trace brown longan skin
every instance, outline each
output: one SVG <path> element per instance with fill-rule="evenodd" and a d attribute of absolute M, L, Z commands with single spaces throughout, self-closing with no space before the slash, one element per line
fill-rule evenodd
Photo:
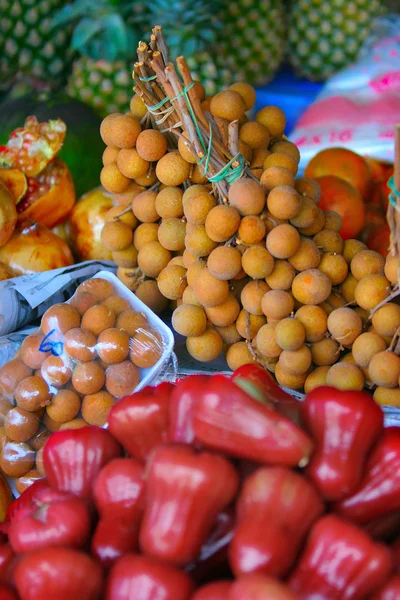
<path fill-rule="evenodd" d="M 292 296 L 288 292 L 280 290 L 270 290 L 264 295 L 261 303 L 263 314 L 267 317 L 269 321 L 277 321 L 287 317 L 293 312 L 294 306 L 294 301 Z"/>
<path fill-rule="evenodd" d="M 389 388 L 394 388 L 398 386 L 400 373 L 400 358 L 391 351 L 385 350 L 374 355 L 371 359 L 368 368 L 368 372 L 372 382 L 379 386 Z"/>
<path fill-rule="evenodd" d="M 102 120 L 102 121 L 100 125 L 100 135 L 104 143 L 108 146 L 115 147 L 112 141 L 111 135 L 110 132 L 110 125 L 112 120 L 121 114 L 122 113 L 113 113 L 108 115 Z"/>
<path fill-rule="evenodd" d="M 231 90 L 233 90 L 239 93 L 243 99 L 245 103 L 246 111 L 250 110 L 254 105 L 256 101 L 256 92 L 254 87 L 245 82 L 237 82 L 228 87 Z"/>
<path fill-rule="evenodd" d="M 185 304 L 189 304 L 197 306 L 203 308 L 202 304 L 199 302 L 195 295 L 191 286 L 187 286 L 184 291 L 182 297 L 182 303 Z"/>
<path fill-rule="evenodd" d="M 384 269 L 384 273 L 387 278 L 392 284 L 396 284 L 398 281 L 399 259 L 397 256 L 387 255 L 386 261 Z"/>
<path fill-rule="evenodd" d="M 112 252 L 112 258 L 115 263 L 120 267 L 125 268 L 132 268 L 137 266 L 137 259 L 138 251 L 133 244 L 123 250 L 117 251 Z"/>
<path fill-rule="evenodd" d="M 352 309 L 348 307 L 341 307 L 332 311 L 328 317 L 327 326 L 328 324 L 328 329 L 333 338 L 337 340 L 342 346 L 350 346 L 354 341 L 362 332 L 362 322 L 360 316 Z"/>
<path fill-rule="evenodd" d="M 360 367 L 367 368 L 373 356 L 379 352 L 386 350 L 386 343 L 383 337 L 373 332 L 364 332 L 354 342 L 352 346 L 352 353 L 356 362 Z"/>
<path fill-rule="evenodd" d="M 90 361 L 92 362 L 78 363 L 75 367 L 72 377 L 72 382 L 76 391 L 82 394 L 92 394 L 98 392 L 103 386 L 105 382 L 105 372 L 97 361 Z"/>
<path fill-rule="evenodd" d="M 70 381 L 72 374 L 72 369 L 73 365 L 67 355 L 59 356 L 53 356 L 51 355 L 45 359 L 41 367 L 41 374 L 43 378 L 49 386 L 53 386 L 57 388 L 64 386 Z"/>
<path fill-rule="evenodd" d="M 117 159 L 117 167 L 121 174 L 131 182 L 132 179 L 136 180 L 138 178 L 147 174 L 150 168 L 150 163 L 141 157 L 135 148 L 134 148 L 120 150 Z"/>
<path fill-rule="evenodd" d="M 174 218 L 168 218 L 162 220 L 158 230 L 158 239 L 162 246 L 168 250 L 173 251 L 177 251 L 184 250 L 185 246 L 186 224 L 182 219 Z"/>
<path fill-rule="evenodd" d="M 191 356 L 200 362 L 208 362 L 216 359 L 222 351 L 223 347 L 222 339 L 218 332 L 213 329 L 207 329 L 202 335 L 198 336 L 188 337 L 186 340 L 186 348 Z"/>
<path fill-rule="evenodd" d="M 141 132 L 138 136 L 136 142 L 136 148 L 139 155 L 145 160 L 149 162 L 157 161 L 167 152 L 167 140 L 160 132 L 154 129 L 148 129 Z"/>
<path fill-rule="evenodd" d="M 22 442 L 22 443 L 7 441 L 0 456 L 0 467 L 4 474 L 10 477 L 18 478 L 23 476 L 31 470 L 35 462 L 35 455 L 29 444 Z"/>
<path fill-rule="evenodd" d="M 101 241 L 108 250 L 115 251 L 124 250 L 132 244 L 133 236 L 132 230 L 126 223 L 114 221 L 113 222 L 109 222 L 104 225 L 101 232 Z"/>
<path fill-rule="evenodd" d="M 280 152 L 291 155 L 298 163 L 300 160 L 300 152 L 298 148 L 294 143 L 287 140 L 284 140 L 273 143 L 270 147 L 271 152 Z"/>
<path fill-rule="evenodd" d="M 57 391 L 53 396 L 50 404 L 46 407 L 46 411 L 49 417 L 54 421 L 58 423 L 65 423 L 75 418 L 80 411 L 81 403 L 80 396 L 72 390 L 66 389 L 62 389 Z"/>
<path fill-rule="evenodd" d="M 197 163 L 198 158 L 194 150 L 192 145 L 189 140 L 187 132 L 183 130 L 182 137 L 179 137 L 178 142 L 178 150 L 182 158 L 188 162 L 188 163 L 195 164 Z"/>
<path fill-rule="evenodd" d="M 4 419 L 7 414 L 14 406 L 14 404 L 8 399 L 4 397 L 0 396 L 0 425 L 3 426 L 4 420 Z"/>
<path fill-rule="evenodd" d="M 137 219 L 142 223 L 154 223 L 159 220 L 159 216 L 156 209 L 156 201 L 157 195 L 155 191 L 146 190 L 137 195 L 133 200 L 132 205 L 132 210 Z"/>
<path fill-rule="evenodd" d="M 294 181 L 295 181 L 293 173 L 288 169 L 284 167 L 272 166 L 267 169 L 262 173 L 260 181 L 261 186 L 268 192 L 279 186 L 287 186 L 294 187 Z M 266 155 L 262 163 L 262 165 L 265 161 Z"/>
<path fill-rule="evenodd" d="M 26 442 L 36 433 L 39 427 L 39 418 L 35 413 L 27 411 L 17 406 L 8 412 L 5 418 L 4 425 L 5 433 L 8 439 L 14 442 Z"/>
<path fill-rule="evenodd" d="M 196 277 L 197 277 L 198 273 L 207 266 L 208 266 L 205 260 L 204 260 L 198 259 L 200 260 L 197 260 L 188 267 L 186 273 L 187 281 L 189 286 L 192 286 Z M 215 276 L 212 272 L 211 274 L 215 277 Z M 224 247 L 219 247 L 222 248 L 226 248 Z"/>
<path fill-rule="evenodd" d="M 193 290 L 200 303 L 206 308 L 216 306 L 225 301 L 228 296 L 229 290 L 228 281 L 219 280 L 212 276 L 208 269 L 206 268 L 199 272 L 193 283 Z"/>
<path fill-rule="evenodd" d="M 375 390 L 373 396 L 374 400 L 379 404 L 385 406 L 389 405 L 399 407 L 400 405 L 400 387 L 394 388 L 386 388 L 377 386 Z"/>
<path fill-rule="evenodd" d="M 15 400 L 19 408 L 28 411 L 34 411 L 50 402 L 51 396 L 50 390 L 47 384 L 42 377 L 34 376 L 29 376 L 21 381 L 15 389 Z"/>
<path fill-rule="evenodd" d="M 208 235 L 204 226 L 205 225 L 196 225 L 193 229 L 189 231 L 187 226 L 186 230 L 185 243 L 185 248 L 193 255 L 197 258 L 205 257 L 209 255 L 217 246 L 217 242 L 213 241 Z"/>
<path fill-rule="evenodd" d="M 296 274 L 295 270 L 289 262 L 284 260 L 275 260 L 273 269 L 269 275 L 265 277 L 266 282 L 271 289 L 277 289 L 286 291 L 290 289 L 293 280 Z"/>
<path fill-rule="evenodd" d="M 72 306 L 78 311 L 81 316 L 92 306 L 96 305 L 98 303 L 98 299 L 96 295 L 90 292 L 84 292 L 86 291 L 79 292 L 77 291 L 71 299 L 69 303 Z"/>
<path fill-rule="evenodd" d="M 283 371 L 290 375 L 297 376 L 305 374 L 310 368 L 312 361 L 312 357 L 311 352 L 306 345 L 303 345 L 295 351 L 283 350 L 279 357 L 279 364 Z"/>
<path fill-rule="evenodd" d="M 230 205 L 235 208 L 241 216 L 253 215 L 257 215 L 261 213 L 265 206 L 265 192 L 259 183 L 251 179 L 243 177 L 236 180 L 229 188 L 228 196 Z"/>
<path fill-rule="evenodd" d="M 300 208 L 298 212 L 295 216 L 290 219 L 290 223 L 294 226 L 298 228 L 304 228 L 311 227 L 318 218 L 319 214 L 318 206 L 316 205 L 315 201 L 311 199 L 306 196 L 300 196 L 301 200 Z"/>
<path fill-rule="evenodd" d="M 278 360 L 278 362 L 275 367 L 275 376 L 280 386 L 285 387 L 296 390 L 301 390 L 304 386 L 305 381 L 308 375 L 308 372 L 300 375 L 294 375 L 290 374 L 283 370 Z"/>
<path fill-rule="evenodd" d="M 270 134 L 267 128 L 263 125 L 254 121 L 249 121 L 241 126 L 239 133 L 239 139 L 248 145 L 252 149 L 262 149 L 267 148 L 270 141 Z"/>
<path fill-rule="evenodd" d="M 86 280 L 79 285 L 75 293 L 81 293 L 88 292 L 96 296 L 98 301 L 102 301 L 116 293 L 113 284 L 109 281 L 103 278 L 99 277 L 93 277 L 93 278 Z"/>
<path fill-rule="evenodd" d="M 131 148 L 134 146 L 141 131 L 141 127 L 139 121 L 131 115 L 119 115 L 110 120 L 109 129 L 109 135 L 113 145 L 119 148 Z"/>
<path fill-rule="evenodd" d="M 319 204 L 318 203 L 321 197 L 321 188 L 318 182 L 312 179 L 305 177 L 300 177 L 295 180 L 295 188 L 299 193 L 300 195 L 310 197 L 315 203 Z"/>
<path fill-rule="evenodd" d="M 313 236 L 320 232 L 324 228 L 325 224 L 325 215 L 323 211 L 317 206 L 317 213 L 316 217 L 313 222 L 309 226 L 305 227 L 299 227 L 299 234 L 306 236 Z"/>
<path fill-rule="evenodd" d="M 325 386 L 327 378 L 327 374 L 331 366 L 321 366 L 316 368 L 308 375 L 306 380 L 304 384 L 304 390 L 305 394 L 310 393 L 314 389 L 318 387 Z"/>
<path fill-rule="evenodd" d="M 111 163 L 105 166 L 104 166 L 100 173 L 100 181 L 102 186 L 109 192 L 113 194 L 119 194 L 125 192 L 128 188 L 131 182 L 130 178 L 123 174 L 116 163 Z"/>
<path fill-rule="evenodd" d="M 146 328 L 148 325 L 145 315 L 131 309 L 126 309 L 128 310 L 122 312 L 117 318 L 116 324 L 116 328 L 120 329 L 124 331 L 131 337 L 135 334 L 138 329 L 142 328 Z"/>
<path fill-rule="evenodd" d="M 301 237 L 299 247 L 296 253 L 289 257 L 288 260 L 294 269 L 298 271 L 304 271 L 310 269 L 314 269 L 320 265 L 321 254 L 317 246 L 313 240 L 305 237 Z"/>
<path fill-rule="evenodd" d="M 327 331 L 327 316 L 324 310 L 320 306 L 306 305 L 299 308 L 295 315 L 296 319 L 302 323 L 306 332 L 306 342 L 316 342 L 321 340 L 325 335 Z"/>
<path fill-rule="evenodd" d="M 325 211 L 325 229 L 332 230 L 337 232 L 341 232 L 340 231 L 342 227 L 342 219 L 340 215 L 336 212 L 331 210 L 327 210 L 329 211 Z"/>
<path fill-rule="evenodd" d="M 276 339 L 276 332 L 275 334 L 276 326 L 274 323 L 267 323 L 262 326 L 257 333 L 255 343 L 257 350 L 264 356 L 268 358 L 278 358 L 282 351 L 282 348 L 277 344 Z"/>
<path fill-rule="evenodd" d="M 271 275 L 274 269 L 275 264 L 274 259 L 267 249 L 259 246 L 255 246 L 247 249 L 242 256 L 241 262 L 244 272 L 253 279 L 264 279 Z"/>
<path fill-rule="evenodd" d="M 207 266 L 211 274 L 218 279 L 229 280 L 238 275 L 242 267 L 242 256 L 238 250 L 230 246 L 219 246 L 213 250 L 208 257 L 207 262 Z M 188 282 L 190 286 L 193 282 L 189 280 L 189 274 L 188 276 Z M 204 261 L 201 262 L 205 265 Z M 193 263 L 196 265 L 199 263 Z"/>
<path fill-rule="evenodd" d="M 233 90 L 227 89 L 216 94 L 211 98 L 210 105 L 210 111 L 213 116 L 229 121 L 240 120 L 243 116 L 246 110 L 246 105 L 241 95 L 237 92 Z"/>
<path fill-rule="evenodd" d="M 156 223 L 141 223 L 134 232 L 133 237 L 133 244 L 139 252 L 143 246 L 149 242 L 158 241 L 158 229 L 159 225 Z"/>
<path fill-rule="evenodd" d="M 343 240 L 338 232 L 326 229 L 323 229 L 315 235 L 313 239 L 317 246 L 322 252 L 326 252 L 335 253 L 341 254 L 343 250 L 344 244 Z"/>
<path fill-rule="evenodd" d="M 327 385 L 343 390 L 356 390 L 361 391 L 364 387 L 364 377 L 361 370 L 354 364 L 343 362 L 339 362 L 332 366 L 327 373 L 326 381 Z"/>
<path fill-rule="evenodd" d="M 162 157 L 157 163 L 156 168 L 156 174 L 159 181 L 167 186 L 180 186 L 189 177 L 191 165 L 182 158 L 179 152 L 169 152 Z"/>
<path fill-rule="evenodd" d="M 372 324 L 376 330 L 380 335 L 392 337 L 400 325 L 400 306 L 392 302 L 388 302 L 374 313 L 372 317 Z"/>
<path fill-rule="evenodd" d="M 306 336 L 306 332 L 305 328 L 301 322 L 294 318 L 285 318 L 277 323 L 275 331 L 277 344 L 284 350 L 291 351 L 297 351 L 303 346 Z"/>
<path fill-rule="evenodd" d="M 240 216 L 238 211 L 234 207 L 225 205 L 218 205 L 211 209 L 206 218 L 205 227 L 207 235 L 215 242 L 225 242 L 237 232 L 240 222 Z"/>
<path fill-rule="evenodd" d="M 177 187 L 166 187 L 157 193 L 155 207 L 157 212 L 161 218 L 179 218 L 183 216 L 183 191 Z"/>
<path fill-rule="evenodd" d="M 294 176 L 298 173 L 298 164 L 296 160 L 290 155 L 285 153 L 279 152 L 272 152 L 266 159 L 264 163 L 264 168 L 265 170 L 274 166 L 284 167 L 291 171 Z"/>
<path fill-rule="evenodd" d="M 224 344 L 229 346 L 243 340 L 243 339 L 237 330 L 235 322 L 234 324 L 224 327 L 215 327 L 215 330 L 218 332 L 222 339 Z"/>
<path fill-rule="evenodd" d="M 387 297 L 390 292 L 390 283 L 383 275 L 373 274 L 362 278 L 358 283 L 355 290 L 355 300 L 358 305 L 366 310 L 371 310 Z"/>
<path fill-rule="evenodd" d="M 234 371 L 240 367 L 247 364 L 251 364 L 256 362 L 256 360 L 252 354 L 247 343 L 242 341 L 231 345 L 228 349 L 226 355 L 226 360 L 229 368 Z"/>
<path fill-rule="evenodd" d="M 201 307 L 189 304 L 182 304 L 176 308 L 172 315 L 172 325 L 175 331 L 181 335 L 189 337 L 202 335 L 205 331 L 207 326 L 207 320 L 205 312 Z"/>
<path fill-rule="evenodd" d="M 147 306 L 154 312 L 159 315 L 167 308 L 168 304 L 168 300 L 164 298 L 158 288 L 156 281 L 151 280 L 147 280 L 140 284 L 135 293 L 138 298 Z"/>
<path fill-rule="evenodd" d="M 116 315 L 114 311 L 106 306 L 101 304 L 98 304 L 88 309 L 82 318 L 82 322 L 81 324 L 82 328 L 87 330 L 97 337 L 104 330 L 114 326 Z"/>
<path fill-rule="evenodd" d="M 273 138 L 280 138 L 283 134 L 284 130 L 286 126 L 286 117 L 283 111 L 279 107 L 275 106 L 265 106 L 258 111 L 255 116 L 256 121 L 263 124 L 268 129 L 270 133 Z"/>
<path fill-rule="evenodd" d="M 131 361 L 139 368 L 149 368 L 154 366 L 161 357 L 163 349 L 163 341 L 161 336 L 156 331 L 141 329 L 135 333 L 131 340 L 129 356 Z"/>
<path fill-rule="evenodd" d="M 96 355 L 96 345 L 97 339 L 95 335 L 91 332 L 82 328 L 75 328 L 70 330 L 65 334 L 64 341 L 64 348 L 65 352 L 70 358 L 84 362 L 86 362 L 94 359 Z"/>
<path fill-rule="evenodd" d="M 105 216 L 105 222 L 111 222 L 113 221 L 122 222 L 128 225 L 132 230 L 137 226 L 138 222 L 136 218 L 131 211 L 125 212 L 121 215 L 121 206 L 117 205 L 108 210 Z"/>
<path fill-rule="evenodd" d="M 44 334 L 48 334 L 53 329 L 63 334 L 67 332 L 70 329 L 79 326 L 81 320 L 78 311 L 72 306 L 68 304 L 55 304 L 44 313 L 41 323 L 41 327 Z"/>
<path fill-rule="evenodd" d="M 242 289 L 240 298 L 242 305 L 245 310 L 251 314 L 256 315 L 263 315 L 262 306 L 262 299 L 265 294 L 271 289 L 269 287 L 264 281 L 258 280 L 247 282 L 247 284 Z"/>
<path fill-rule="evenodd" d="M 101 332 L 97 340 L 97 345 L 96 347 L 99 358 L 105 363 L 109 364 L 113 364 L 121 362 L 127 358 L 129 351 L 130 336 L 123 330 L 118 328 L 110 328 Z"/>
<path fill-rule="evenodd" d="M 342 255 L 338 254 L 330 253 L 325 253 L 321 255 L 321 259 L 318 265 L 318 269 L 327 275 L 331 281 L 332 285 L 336 286 L 342 283 L 346 279 L 348 272 L 348 266 L 345 260 Z"/>
<path fill-rule="evenodd" d="M 110 411 L 116 400 L 109 392 L 103 390 L 94 394 L 88 395 L 85 396 L 82 401 L 82 409 L 81 407 L 82 416 L 89 425 L 101 427 L 105 425 Z"/>
<path fill-rule="evenodd" d="M 276 186 L 269 193 L 267 199 L 267 206 L 270 213 L 275 217 L 281 219 L 292 219 L 299 213 L 301 206 L 301 199 L 299 194 L 294 188 L 287 185 Z"/>
<path fill-rule="evenodd" d="M 271 230 L 268 234 L 266 242 L 266 246 L 271 255 L 279 259 L 286 259 L 294 255 L 298 250 L 300 246 L 301 240 L 299 233 L 294 227 L 288 224 L 282 224 Z"/>
<path fill-rule="evenodd" d="M 310 349 L 311 351 L 313 363 L 318 366 L 326 366 L 334 364 L 338 360 L 340 353 L 340 347 L 338 342 L 329 337 L 325 337 L 320 340 L 312 343 L 311 344 Z"/>
<path fill-rule="evenodd" d="M 355 289 L 358 283 L 351 273 L 349 273 L 344 281 L 340 284 L 340 291 L 347 303 L 355 301 Z"/>
<path fill-rule="evenodd" d="M 140 380 L 140 373 L 138 368 L 129 359 L 118 364 L 109 366 L 106 371 L 106 388 L 109 393 L 116 398 L 120 398 L 133 392 Z"/>
<path fill-rule="evenodd" d="M 237 330 L 241 337 L 249 341 L 255 338 L 259 330 L 266 322 L 266 317 L 263 315 L 252 315 L 242 308 L 236 321 L 236 326 Z"/>
<path fill-rule="evenodd" d="M 343 252 L 342 253 L 349 266 L 352 260 L 356 254 L 364 250 L 367 250 L 367 246 L 359 240 L 355 239 L 348 239 L 344 241 Z"/>
<path fill-rule="evenodd" d="M 251 216 L 247 216 L 242 218 L 239 225 L 238 232 L 238 236 L 241 242 L 241 243 L 250 245 L 255 244 L 261 242 L 264 238 L 266 233 L 266 229 L 264 221 L 258 216 L 253 215 Z"/>
<path fill-rule="evenodd" d="M 103 166 L 106 166 L 112 163 L 116 163 L 119 151 L 119 148 L 115 148 L 110 146 L 107 146 L 104 151 L 102 156 L 102 160 Z"/>
<path fill-rule="evenodd" d="M 188 222 L 198 225 L 204 224 L 209 213 L 216 205 L 215 197 L 206 190 L 191 194 L 185 198 L 185 193 L 183 196 L 183 208 L 184 214 Z M 188 188 L 189 191 L 192 188 Z"/>
<path fill-rule="evenodd" d="M 138 266 L 145 276 L 153 278 L 157 278 L 160 273 L 168 264 L 172 257 L 170 252 L 161 245 L 157 240 L 153 242 L 150 242 L 142 247 L 139 251 L 138 256 Z"/>
<path fill-rule="evenodd" d="M 134 94 L 131 99 L 130 104 L 130 110 L 133 116 L 139 120 L 141 120 L 147 113 L 147 109 L 143 100 L 139 95 L 135 94 Z"/>
<path fill-rule="evenodd" d="M 186 270 L 184 267 L 177 265 L 167 265 L 160 273 L 157 279 L 157 284 L 163 296 L 171 300 L 176 300 L 182 298 L 183 292 L 187 285 L 186 274 Z"/>
<path fill-rule="evenodd" d="M 239 303 L 237 299 L 233 294 L 229 294 L 225 301 L 219 305 L 212 307 L 205 308 L 205 312 L 209 321 L 215 326 L 224 327 L 231 325 L 236 322 L 241 308 Z"/>
<path fill-rule="evenodd" d="M 385 260 L 382 255 L 377 252 L 370 250 L 362 250 L 355 255 L 351 261 L 350 266 L 351 272 L 355 279 L 359 280 L 368 275 L 373 274 L 378 274 L 383 275 L 384 273 Z"/>
<path fill-rule="evenodd" d="M 39 369 L 41 365 L 49 353 L 41 351 L 40 349 L 44 336 L 43 334 L 39 333 L 30 335 L 24 339 L 21 346 L 20 353 L 22 359 L 25 364 L 32 369 Z"/>
<path fill-rule="evenodd" d="M 295 298 L 297 300 L 303 304 L 319 304 L 327 299 L 331 292 L 332 285 L 329 277 L 317 269 L 309 269 L 298 274 L 294 279 L 292 285 L 292 291 Z"/>

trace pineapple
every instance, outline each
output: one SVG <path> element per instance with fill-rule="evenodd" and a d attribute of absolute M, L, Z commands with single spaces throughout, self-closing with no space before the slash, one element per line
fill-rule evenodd
<path fill-rule="evenodd" d="M 69 95 L 90 105 L 102 117 L 113 112 L 125 112 L 129 110 L 129 104 L 132 93 L 132 72 L 138 40 L 135 30 L 128 22 L 134 15 L 133 3 L 126 0 L 75 0 L 73 4 L 62 9 L 58 14 L 54 22 L 56 25 L 72 22 L 76 25 L 72 37 L 72 48 L 79 54 L 73 64 L 72 71 L 67 84 L 67 91 Z M 140 5 L 136 4 L 136 10 L 140 10 Z"/>
<path fill-rule="evenodd" d="M 237 81 L 245 81 L 254 85 L 263 85 L 271 79 L 279 67 L 284 53 L 285 21 L 283 4 L 281 0 L 237 0 L 233 2 L 226 0 L 153 0 L 148 6 L 149 26 L 161 24 L 173 57 L 184 54 L 194 77 L 202 81 L 208 95 L 212 95 L 221 89 Z"/>
<path fill-rule="evenodd" d="M 340 69 L 346 66 L 355 60 L 362 44 L 371 31 L 374 19 L 385 13 L 384 2 L 380 0 L 292 0 L 289 15 L 288 48 L 288 58 L 297 73 L 312 80 L 323 81 Z"/>
<path fill-rule="evenodd" d="M 52 88 L 62 82 L 71 63 L 73 53 L 70 47 L 70 39 L 72 28 L 60 27 L 55 30 L 52 26 L 52 17 L 54 13 L 67 3 L 63 0 L 0 0 L 0 86 L 4 89 L 8 89 L 17 81 L 29 79 L 47 87 L 51 81 Z"/>

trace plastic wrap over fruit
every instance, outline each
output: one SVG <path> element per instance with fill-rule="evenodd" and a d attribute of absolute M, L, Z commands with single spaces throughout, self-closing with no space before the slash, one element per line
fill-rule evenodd
<path fill-rule="evenodd" d="M 355 64 L 340 71 L 327 82 L 315 101 L 302 116 L 291 136 L 291 140 L 299 147 L 301 154 L 300 167 L 304 167 L 314 155 L 324 148 L 341 146 L 383 161 L 394 162 L 394 126 L 399 122 L 400 106 L 400 15 L 392 15 L 377 20 L 370 36 L 366 41 Z"/>
<path fill-rule="evenodd" d="M 86 425 L 105 426 L 109 410 L 121 398 L 162 379 L 175 379 L 176 366 L 173 354 L 174 339 L 171 330 L 110 272 L 100 271 L 95 277 L 82 281 L 69 301 L 52 304 L 42 316 L 40 326 L 26 337 L 13 334 L 8 338 L 14 349 L 14 355 L 0 367 L 0 443 L 2 447 L 0 458 L 0 473 L 11 479 L 13 491 L 19 494 L 35 480 L 44 476 L 42 457 L 44 444 L 53 431 L 82 427 Z"/>

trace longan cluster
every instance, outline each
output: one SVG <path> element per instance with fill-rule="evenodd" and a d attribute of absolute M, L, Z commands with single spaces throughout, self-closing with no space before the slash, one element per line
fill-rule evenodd
<path fill-rule="evenodd" d="M 165 310 L 168 301 L 173 310 L 172 323 L 175 330 L 187 338 L 188 352 L 199 361 L 213 361 L 224 348 L 229 368 L 234 369 L 245 363 L 257 361 L 274 373 L 279 384 L 293 389 L 309 391 L 317 385 L 327 384 L 350 389 L 376 386 L 375 397 L 379 403 L 400 402 L 400 359 L 392 350 L 390 343 L 400 324 L 400 307 L 393 301 L 374 311 L 389 295 L 397 279 L 397 258 L 384 259 L 357 240 L 340 238 L 341 217 L 333 211 L 323 211 L 319 206 L 321 191 L 317 181 L 297 176 L 300 156 L 298 148 L 284 136 L 285 114 L 276 106 L 263 107 L 250 122 L 246 114 L 255 104 L 255 90 L 246 83 L 238 83 L 208 99 L 199 83 L 196 87 L 204 114 L 211 115 L 219 130 L 226 133 L 231 122 L 239 122 L 238 147 L 246 161 L 247 169 L 244 175 L 229 185 L 226 199 L 202 175 L 187 133 L 178 136 L 177 148 L 167 151 L 167 144 L 161 141 L 163 134 L 151 130 L 139 132 L 135 141 L 135 152 L 147 165 L 153 187 L 144 188 L 143 180 L 130 175 L 134 188 L 129 217 L 122 215 L 125 227 L 115 234 L 115 225 L 105 225 L 102 238 L 117 263 L 119 277 L 156 311 Z M 111 115 L 102 123 L 103 139 L 111 148 L 104 153 L 117 164 L 123 146 L 111 134 L 117 127 L 119 117 Z M 129 118 L 144 117 L 137 112 L 139 100 L 134 97 Z M 136 266 L 145 279 L 138 287 Z M 131 281 L 123 269 L 134 269 Z M 145 153 L 140 141 L 148 142 Z M 123 263 L 128 253 L 131 264 Z"/>
<path fill-rule="evenodd" d="M 163 350 L 161 336 L 150 327 L 144 314 L 134 311 L 126 300 L 119 296 L 111 282 L 101 278 L 95 278 L 82 282 L 69 302 L 52 306 L 43 315 L 40 330 L 25 338 L 17 355 L 0 369 L 0 400 L 1 440 L 0 469 L 6 475 L 17 479 L 17 487 L 20 492 L 35 479 L 43 477 L 42 448 L 51 432 L 90 425 L 103 426 L 106 422 L 109 411 L 118 398 L 133 392 L 141 378 L 140 369 L 152 367 L 159 361 Z"/>

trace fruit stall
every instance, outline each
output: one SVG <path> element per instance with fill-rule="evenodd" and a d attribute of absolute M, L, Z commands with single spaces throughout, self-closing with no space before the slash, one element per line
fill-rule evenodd
<path fill-rule="evenodd" d="M 253 0 L 198 2 L 154 0 L 149 6 L 135 0 L 14 1 L 0 0 L 0 252 L 0 600 L 400 600 L 400 178 L 399 5 L 385 1 Z"/>

